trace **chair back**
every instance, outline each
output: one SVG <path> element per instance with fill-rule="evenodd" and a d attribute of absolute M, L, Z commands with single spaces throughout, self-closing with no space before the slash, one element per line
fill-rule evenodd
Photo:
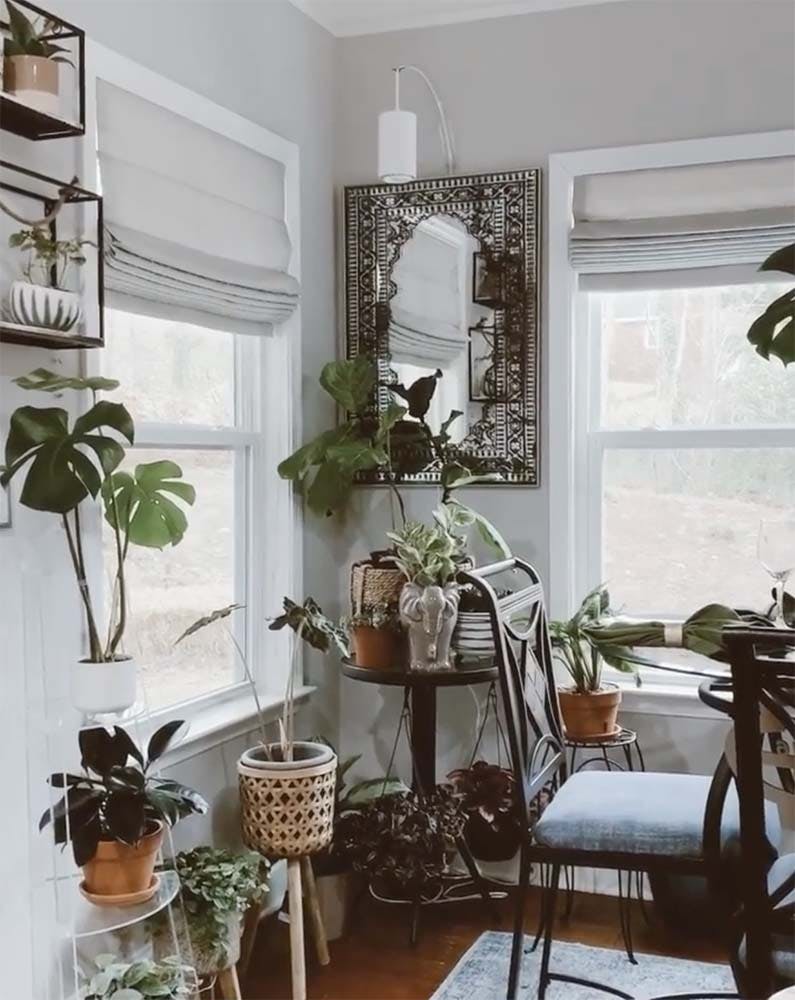
<path fill-rule="evenodd" d="M 541 580 L 534 568 L 519 558 L 513 558 L 458 574 L 460 583 L 470 585 L 482 595 L 488 603 L 513 770 L 523 816 L 529 821 L 539 795 L 550 785 L 554 790 L 566 776 L 566 759 L 562 725 L 553 670 L 552 650 Z M 511 572 L 521 583 L 520 587 L 501 597 L 491 581 L 496 576 Z"/>

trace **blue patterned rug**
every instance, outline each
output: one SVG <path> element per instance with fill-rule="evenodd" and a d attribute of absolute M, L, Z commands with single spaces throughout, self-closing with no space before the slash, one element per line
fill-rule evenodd
<path fill-rule="evenodd" d="M 640 999 L 662 994 L 700 990 L 734 992 L 734 981 L 728 966 L 638 953 L 638 966 L 631 965 L 623 952 L 565 942 L 553 942 L 551 969 L 561 973 L 602 982 Z M 430 1000 L 499 1000 L 505 996 L 512 935 L 502 932 L 488 931 L 483 934 L 462 957 Z M 535 1000 L 541 956 L 541 946 L 524 956 L 518 996 L 523 1000 Z M 552 981 L 547 990 L 547 1000 L 598 1000 L 609 995 L 584 987 Z M 528 949 L 533 940 L 526 937 Z"/>

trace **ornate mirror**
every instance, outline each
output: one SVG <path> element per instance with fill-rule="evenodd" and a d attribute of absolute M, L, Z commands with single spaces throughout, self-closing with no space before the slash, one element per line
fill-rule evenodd
<path fill-rule="evenodd" d="M 424 441 L 444 428 L 453 456 L 468 468 L 500 473 L 506 483 L 539 485 L 538 230 L 539 170 L 529 170 L 487 175 L 443 178 L 406 184 L 350 187 L 345 190 L 346 250 L 346 312 L 347 356 L 367 355 L 377 364 L 378 380 L 372 399 L 373 413 L 384 410 L 393 399 L 406 405 L 408 390 L 415 385 L 412 410 L 396 430 L 396 440 L 411 456 L 403 465 L 404 482 L 438 483 L 441 460 Z M 377 471 L 361 474 L 364 481 L 379 482 L 384 474 Z"/>

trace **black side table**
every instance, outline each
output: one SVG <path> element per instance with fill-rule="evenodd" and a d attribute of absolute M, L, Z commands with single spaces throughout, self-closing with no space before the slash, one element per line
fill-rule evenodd
<path fill-rule="evenodd" d="M 410 733 L 412 764 L 412 789 L 420 794 L 430 793 L 437 783 L 436 763 L 437 689 L 494 682 L 498 676 L 497 666 L 489 661 L 480 661 L 470 666 L 450 671 L 421 673 L 398 669 L 385 670 L 358 666 L 350 659 L 344 657 L 341 668 L 345 677 L 362 682 L 403 688 L 408 697 L 411 722 Z M 438 898 L 414 901 L 410 942 L 416 943 L 419 909 L 424 905 L 470 900 L 478 895 L 490 906 L 495 899 L 505 898 L 506 892 L 491 892 L 462 836 L 456 845 L 469 872 L 468 876 L 451 876 L 449 885 Z M 495 919 L 499 921 L 499 915 L 495 912 Z"/>

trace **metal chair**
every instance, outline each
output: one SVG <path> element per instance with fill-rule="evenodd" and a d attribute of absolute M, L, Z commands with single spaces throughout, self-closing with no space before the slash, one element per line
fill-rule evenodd
<path fill-rule="evenodd" d="M 514 558 L 460 574 L 460 581 L 476 588 L 488 600 L 499 671 L 499 680 L 520 807 L 526 830 L 521 849 L 507 999 L 515 998 L 523 953 L 525 896 L 533 862 L 548 866 L 552 876 L 543 891 L 544 936 L 538 996 L 542 1000 L 551 981 L 572 983 L 631 1000 L 629 995 L 608 985 L 549 970 L 556 900 L 562 866 L 576 866 L 648 873 L 656 871 L 704 875 L 721 892 L 724 859 L 739 835 L 739 810 L 729 765 L 722 757 L 713 777 L 645 772 L 585 771 L 569 776 L 553 668 L 552 655 L 541 580 L 532 566 Z M 501 599 L 488 580 L 506 571 L 525 576 L 525 584 Z M 545 790 L 553 795 L 534 828 L 530 820 L 533 803 Z M 771 814 L 769 830 L 774 839 L 776 820 Z M 724 997 L 734 994 L 709 994 Z"/>

